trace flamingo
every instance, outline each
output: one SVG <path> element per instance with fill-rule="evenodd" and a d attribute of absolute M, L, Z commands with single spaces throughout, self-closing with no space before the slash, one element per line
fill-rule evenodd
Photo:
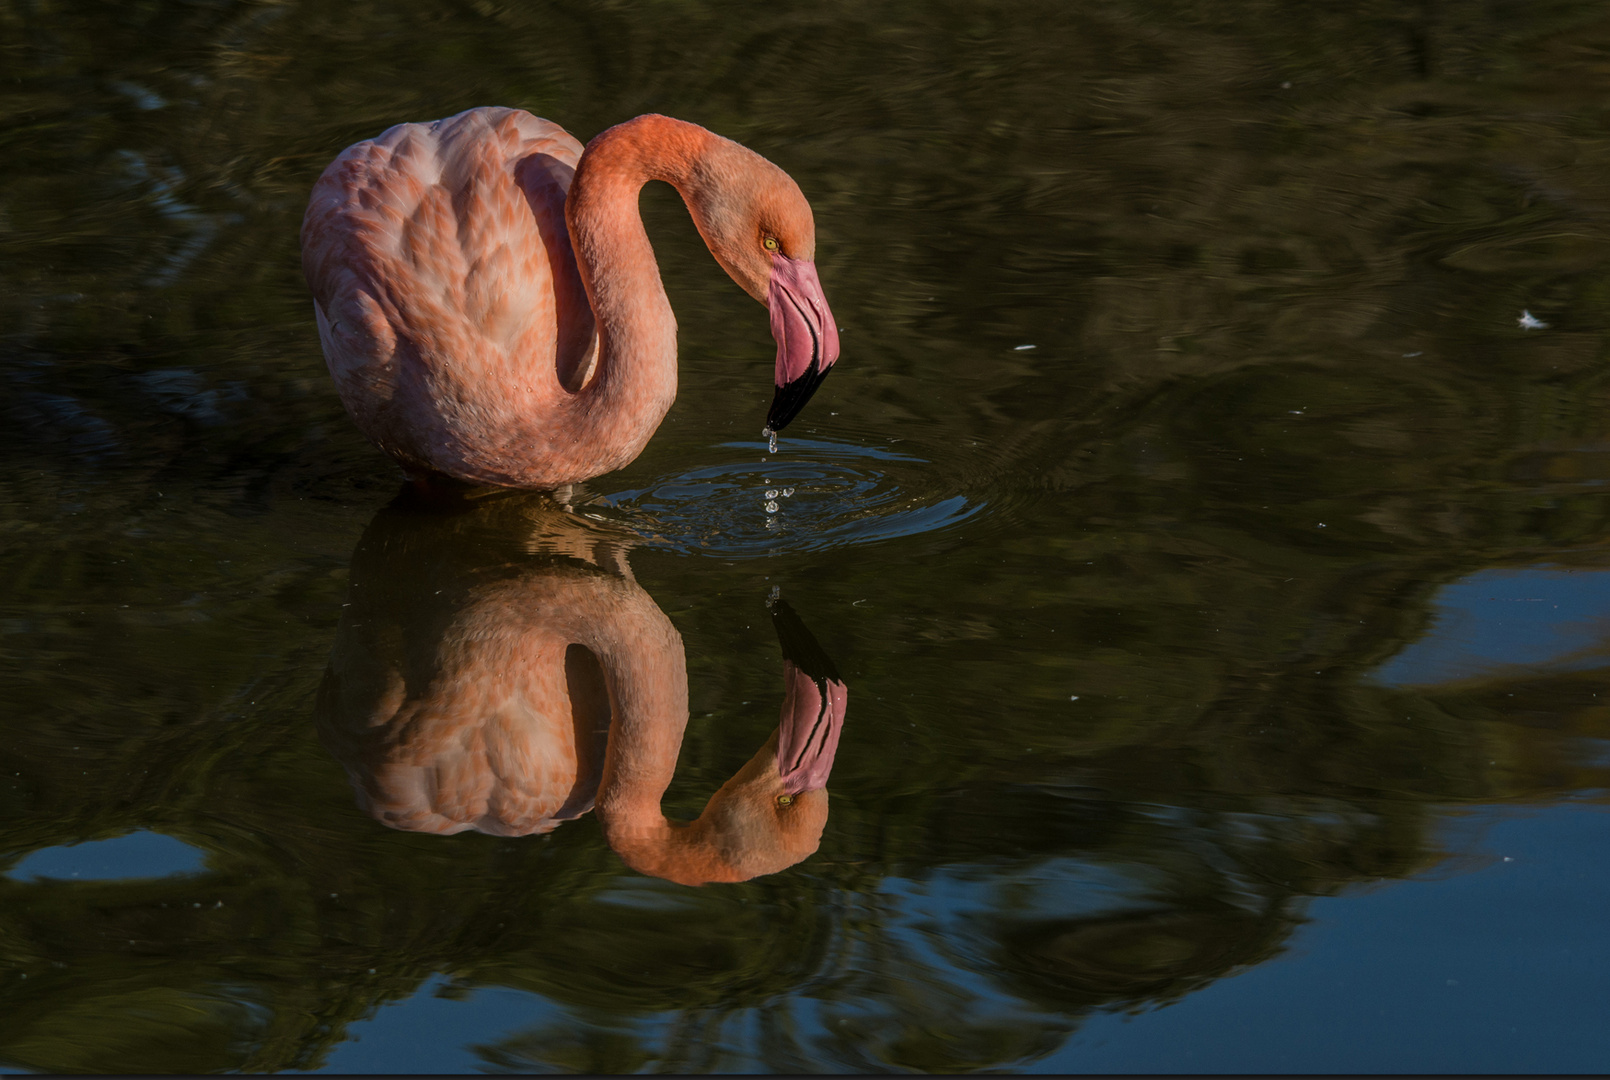
<path fill-rule="evenodd" d="M 410 489 L 372 522 L 353 557 L 349 597 L 315 709 L 321 736 L 346 769 L 362 809 L 391 828 L 445 835 L 472 830 L 505 837 L 544 833 L 595 808 L 607 842 L 633 870 L 685 884 L 743 880 L 788 868 L 817 850 L 828 813 L 827 787 L 847 704 L 845 684 L 799 619 L 779 598 L 769 604 L 784 652 L 784 697 L 779 726 L 689 824 L 668 819 L 662 810 L 688 719 L 686 662 L 681 637 L 625 565 L 626 541 L 529 496 L 440 511 Z"/>
<path fill-rule="evenodd" d="M 811 208 L 793 179 L 765 157 L 694 124 L 651 113 L 611 127 L 584 147 L 558 125 L 516 109 L 486 107 L 429 123 L 403 123 L 345 149 L 314 184 L 301 232 L 304 271 L 312 292 L 321 345 L 340 398 L 360 430 L 416 480 L 443 474 L 473 485 L 553 489 L 619 468 L 639 456 L 677 393 L 676 324 L 638 208 L 639 190 L 651 179 L 676 187 L 713 256 L 739 286 L 768 307 L 777 348 L 774 395 L 763 436 L 778 433 L 798 414 L 840 356 L 838 334 L 815 267 L 815 229 Z"/>

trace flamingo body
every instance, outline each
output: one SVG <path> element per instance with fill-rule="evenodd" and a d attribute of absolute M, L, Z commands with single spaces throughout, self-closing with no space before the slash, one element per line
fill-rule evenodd
<path fill-rule="evenodd" d="M 797 184 L 764 158 L 700 127 L 660 116 L 640 117 L 602 133 L 586 149 L 559 126 L 513 108 L 477 108 L 431 124 L 401 124 L 343 151 L 316 182 L 302 228 L 303 260 L 323 349 L 340 397 L 361 431 L 414 477 L 440 473 L 471 483 L 534 488 L 556 487 L 621 467 L 643 450 L 676 394 L 676 326 L 637 207 L 637 194 L 647 180 L 663 179 L 678 187 L 711 251 L 736 282 L 768 305 L 779 348 L 771 431 L 791 420 L 838 358 L 838 336 L 814 269 L 814 221 Z"/>

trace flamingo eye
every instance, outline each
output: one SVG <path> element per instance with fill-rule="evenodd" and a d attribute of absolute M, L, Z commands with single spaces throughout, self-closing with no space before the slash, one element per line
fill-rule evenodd
<path fill-rule="evenodd" d="M 763 237 L 763 245 L 765 249 L 771 252 L 775 252 L 779 250 L 779 243 L 775 237 L 769 236 Z"/>
<path fill-rule="evenodd" d="M 793 796 L 785 794 L 783 795 L 779 795 L 776 799 L 776 804 L 780 807 L 788 807 L 793 801 Z"/>

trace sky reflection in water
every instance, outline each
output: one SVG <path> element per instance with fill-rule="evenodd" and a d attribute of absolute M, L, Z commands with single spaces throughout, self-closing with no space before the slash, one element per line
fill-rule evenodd
<path fill-rule="evenodd" d="M 1610 632 L 1610 572 L 1539 567 L 1521 569 L 1484 571 L 1440 589 L 1435 598 L 1435 622 L 1429 632 L 1376 671 L 1374 678 L 1387 686 L 1428 685 L 1516 669 L 1582 670 L 1610 666 L 1610 655 L 1604 651 Z"/>

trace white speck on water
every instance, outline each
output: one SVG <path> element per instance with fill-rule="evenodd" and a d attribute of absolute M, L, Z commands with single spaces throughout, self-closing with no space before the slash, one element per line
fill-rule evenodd
<path fill-rule="evenodd" d="M 1014 351 L 1026 351 L 1035 349 L 1038 347 L 1033 344 L 1025 344 L 1014 347 Z"/>
<path fill-rule="evenodd" d="M 1416 351 L 1403 354 L 1403 358 L 1414 358 L 1423 355 L 1423 351 Z"/>
<path fill-rule="evenodd" d="M 1541 329 L 1545 329 L 1549 327 L 1548 323 L 1539 319 L 1534 316 L 1527 310 L 1523 309 L 1523 312 L 1517 321 L 1519 326 L 1524 330 Z"/>
<path fill-rule="evenodd" d="M 768 501 L 765 505 L 765 510 L 769 513 L 776 513 L 779 509 L 779 504 L 775 501 Z"/>
<path fill-rule="evenodd" d="M 1070 698 L 1071 701 L 1075 701 L 1079 700 L 1079 695 L 1072 695 Z"/>
<path fill-rule="evenodd" d="M 1322 528 L 1326 527 L 1324 523 L 1318 523 L 1317 526 L 1318 528 Z"/>

